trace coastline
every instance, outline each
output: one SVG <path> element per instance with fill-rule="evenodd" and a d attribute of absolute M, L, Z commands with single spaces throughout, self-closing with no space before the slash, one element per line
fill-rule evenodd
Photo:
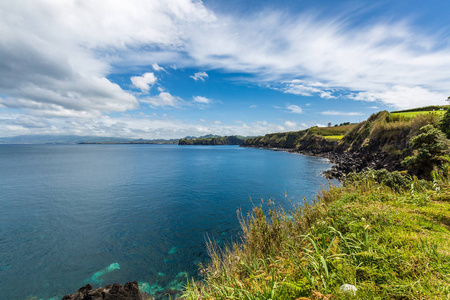
<path fill-rule="evenodd" d="M 265 150 L 279 151 L 323 158 L 327 159 L 333 165 L 330 170 L 324 172 L 324 175 L 329 178 L 338 179 L 344 178 L 347 174 L 355 172 L 361 172 L 370 169 L 376 170 L 383 169 L 390 171 L 402 171 L 401 164 L 400 164 L 403 158 L 401 156 L 389 155 L 378 151 L 374 152 L 367 149 L 363 149 L 360 151 L 326 151 L 318 149 L 313 150 L 297 148 L 282 148 L 241 145 L 240 147 L 253 148 L 257 148 Z"/>

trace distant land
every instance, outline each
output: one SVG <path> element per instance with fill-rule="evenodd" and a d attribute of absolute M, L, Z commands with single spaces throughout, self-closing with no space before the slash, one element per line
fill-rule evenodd
<path fill-rule="evenodd" d="M 245 139 L 249 138 L 248 137 L 240 136 L 223 136 L 225 137 L 211 135 L 207 135 L 199 138 L 188 138 L 180 139 L 178 144 L 181 145 L 240 145 L 244 143 Z"/>
<path fill-rule="evenodd" d="M 64 135 L 23 135 L 11 137 L 0 137 L 0 144 L 177 144 L 181 141 L 180 145 L 238 145 L 242 144 L 246 137 L 240 136 L 222 136 L 210 134 L 198 137 L 192 136 L 187 136 L 181 139 L 137 139 L 112 137 L 90 136 Z"/>
<path fill-rule="evenodd" d="M 6 137 L 0 137 L 0 144 L 177 144 L 179 139 L 172 139 L 168 140 L 160 139 L 147 140 L 141 139 L 119 138 L 115 137 L 87 136 L 66 135 L 20 135 L 22 136 Z"/>

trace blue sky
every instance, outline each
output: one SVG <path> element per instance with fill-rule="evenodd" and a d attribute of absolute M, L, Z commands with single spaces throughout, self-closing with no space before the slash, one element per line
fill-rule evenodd
<path fill-rule="evenodd" d="M 450 24 L 447 20 L 450 6 L 449 1 L 254 1 L 134 0 L 130 1 L 46 0 L 0 1 L 0 136 L 12 136 L 24 134 L 67 134 L 109 136 L 152 139 L 161 138 L 179 138 L 189 135 L 220 134 L 261 135 L 265 133 L 305 129 L 311 126 L 362 121 L 375 112 L 446 103 L 445 99 L 450 95 Z"/>

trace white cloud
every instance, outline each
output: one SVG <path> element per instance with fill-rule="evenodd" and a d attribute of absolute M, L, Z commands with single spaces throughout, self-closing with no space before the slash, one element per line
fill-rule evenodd
<path fill-rule="evenodd" d="M 300 114 L 304 112 L 303 111 L 302 108 L 296 105 L 288 105 L 286 108 L 292 113 Z"/>
<path fill-rule="evenodd" d="M 377 101 L 382 102 L 390 106 L 402 109 L 411 108 L 427 105 L 443 105 L 448 95 L 440 92 L 433 92 L 419 86 L 413 87 L 395 86 L 387 90 L 378 92 L 374 91 L 362 92 L 357 93 L 350 96 L 352 99 L 370 102 L 374 102 Z"/>
<path fill-rule="evenodd" d="M 208 97 L 198 96 L 193 96 L 193 99 L 192 104 L 196 105 L 198 107 L 196 108 L 204 109 L 209 107 L 213 104 L 216 103 L 220 103 L 220 101 L 215 100 L 207 98 Z"/>
<path fill-rule="evenodd" d="M 124 111 L 138 108 L 138 102 L 134 95 L 106 78 L 111 72 L 113 63 L 119 68 L 129 67 L 130 63 L 150 65 L 159 55 L 153 54 L 151 63 L 148 56 L 142 54 L 143 49 L 158 48 L 163 49 L 161 56 L 174 62 L 179 55 L 175 52 L 171 55 L 171 49 L 180 49 L 189 24 L 209 23 L 215 20 L 214 14 L 206 9 L 201 2 L 185 0 L 164 1 L 160 0 L 149 1 L 137 0 L 126 2 L 101 0 L 92 2 L 87 0 L 73 1 L 67 0 L 55 1 L 38 0 L 34 1 L 0 1 L 0 54 L 3 63 L 0 69 L 0 94 L 6 95 L 0 105 L 9 108 L 27 109 L 34 114 L 62 116 L 97 114 L 112 111 Z M 148 87 L 141 82 L 137 85 L 145 91 Z"/>
<path fill-rule="evenodd" d="M 10 134 L 2 134 L 2 136 L 12 136 L 24 134 L 66 134 L 121 137 L 130 138 L 142 138 L 146 139 L 167 138 L 178 138 L 190 135 L 199 136 L 207 133 L 211 133 L 223 136 L 230 135 L 237 135 L 256 136 L 263 135 L 269 132 L 282 132 L 287 130 L 288 126 L 274 123 L 262 122 L 243 123 L 233 122 L 233 124 L 220 123 L 216 121 L 212 122 L 205 122 L 201 120 L 192 122 L 154 116 L 150 117 L 146 116 L 133 116 L 127 115 L 120 117 L 112 117 L 105 115 L 95 118 L 79 118 L 75 117 L 59 118 L 37 118 L 24 114 L 6 114 L 0 111 L 0 127 L 2 131 Z"/>
<path fill-rule="evenodd" d="M 196 81 L 201 80 L 201 81 L 205 81 L 206 80 L 204 79 L 209 77 L 207 73 L 205 72 L 198 72 L 193 75 L 189 77 L 193 79 Z"/>
<path fill-rule="evenodd" d="M 194 96 L 193 99 L 194 102 L 208 105 L 209 104 L 213 103 L 213 101 L 212 100 L 202 96 Z"/>
<path fill-rule="evenodd" d="M 138 88 L 143 92 L 148 92 L 153 85 L 154 85 L 157 80 L 156 76 L 151 72 L 147 73 L 146 73 L 141 76 L 134 76 L 130 78 L 131 81 L 134 86 Z"/>
<path fill-rule="evenodd" d="M 297 126 L 298 125 L 294 122 L 290 121 L 285 121 L 284 124 L 287 128 L 296 128 Z"/>
<path fill-rule="evenodd" d="M 426 105 L 430 100 L 434 103 L 445 104 L 441 94 L 450 94 L 450 88 L 447 84 L 450 80 L 450 49 L 447 36 L 440 36 L 435 31 L 425 32 L 419 30 L 405 20 L 393 21 L 380 20 L 376 22 L 367 21 L 362 24 L 353 23 L 354 19 L 359 21 L 359 17 L 349 17 L 348 13 L 336 11 L 333 18 L 308 11 L 299 15 L 267 10 L 253 13 L 242 18 L 218 15 L 219 21 L 213 24 L 208 24 L 193 34 L 192 43 L 188 45 L 189 52 L 199 62 L 210 67 L 254 74 L 256 82 L 281 82 L 281 86 L 273 85 L 284 92 L 306 96 L 317 96 L 325 98 L 338 98 L 345 97 L 349 91 L 357 91 L 380 94 L 394 86 L 402 86 L 408 89 L 422 88 L 430 98 L 424 99 L 424 93 L 413 95 L 406 90 L 398 90 L 399 99 L 388 100 L 378 97 L 376 101 L 397 107 L 405 107 L 402 97 L 407 97 L 416 105 Z"/>
<path fill-rule="evenodd" d="M 251 109 L 256 108 L 259 106 L 257 105 L 250 105 L 249 108 Z"/>
<path fill-rule="evenodd" d="M 162 71 L 166 72 L 166 70 L 162 67 L 160 67 L 157 63 L 153 63 L 155 64 L 152 64 L 152 68 L 156 71 Z"/>
<path fill-rule="evenodd" d="M 174 96 L 167 92 L 160 92 L 160 94 L 156 96 L 150 97 L 141 98 L 140 101 L 144 103 L 150 104 L 150 106 L 155 108 L 158 107 L 177 107 L 177 108 L 181 107 L 184 103 L 184 102 L 180 97 Z"/>
<path fill-rule="evenodd" d="M 0 106 L 7 110 L 18 109 L 40 118 L 54 118 L 49 124 L 49 130 L 73 132 L 61 119 L 80 118 L 79 123 L 86 126 L 73 125 L 79 132 L 92 130 L 86 127 L 90 118 L 99 118 L 108 112 L 121 112 L 137 109 L 140 105 L 135 96 L 107 78 L 116 68 L 128 71 L 133 68 L 153 65 L 153 69 L 162 68 L 154 62 L 167 66 L 189 67 L 247 73 L 250 80 L 269 85 L 287 93 L 326 98 L 343 98 L 380 103 L 399 108 L 444 103 L 450 92 L 450 49 L 445 29 L 440 32 L 421 30 L 405 20 L 389 21 L 384 18 L 355 25 L 353 17 L 344 11 L 335 11 L 333 18 L 308 11 L 298 14 L 269 10 L 257 10 L 244 16 L 217 14 L 206 8 L 201 1 L 179 0 L 133 0 L 125 2 L 101 0 L 57 1 L 35 0 L 31 1 L 0 1 L 0 54 L 2 66 L 0 70 Z M 159 89 L 160 95 L 139 100 L 155 107 L 177 107 L 182 105 L 183 100 Z M 245 124 L 255 130 L 281 130 L 282 125 Z M 150 91 L 151 83 L 140 82 L 135 86 L 143 91 Z M 206 80 L 206 71 L 193 74 L 194 80 Z M 1 129 L 18 130 L 21 125 L 7 124 Z M 107 128 L 120 128 L 121 121 Z M 140 129 L 130 125 L 131 131 Z"/>
<path fill-rule="evenodd" d="M 359 116 L 364 115 L 364 113 L 358 112 L 343 112 L 331 110 L 327 110 L 329 111 L 324 111 L 320 113 L 323 115 L 341 116 Z"/>

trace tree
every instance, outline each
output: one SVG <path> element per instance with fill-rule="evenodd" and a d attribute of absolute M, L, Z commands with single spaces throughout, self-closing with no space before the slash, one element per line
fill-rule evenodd
<path fill-rule="evenodd" d="M 413 151 L 413 155 L 406 157 L 402 163 L 413 173 L 417 175 L 426 177 L 429 176 L 435 165 L 439 167 L 448 162 L 449 142 L 441 131 L 431 125 L 427 125 L 420 128 L 420 134 L 410 139 L 410 147 Z"/>
<path fill-rule="evenodd" d="M 450 138 L 450 107 L 449 107 L 446 112 L 443 116 L 439 122 L 439 129 L 445 134 L 447 138 Z M 450 97 L 449 98 L 450 100 Z"/>

